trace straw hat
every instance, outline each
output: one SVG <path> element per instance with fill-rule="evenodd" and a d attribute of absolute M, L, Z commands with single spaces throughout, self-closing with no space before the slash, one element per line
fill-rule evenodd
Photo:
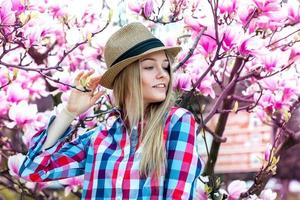
<path fill-rule="evenodd" d="M 181 49 L 182 48 L 178 46 L 174 47 L 167 47 L 158 39 L 142 24 L 137 22 L 126 25 L 113 34 L 108 40 L 105 46 L 104 51 L 104 58 L 108 69 L 103 75 L 100 82 L 101 85 L 107 88 L 112 89 L 115 78 L 125 67 L 144 56 L 148 54 L 162 50 L 164 50 L 174 56 L 176 56 Z"/>

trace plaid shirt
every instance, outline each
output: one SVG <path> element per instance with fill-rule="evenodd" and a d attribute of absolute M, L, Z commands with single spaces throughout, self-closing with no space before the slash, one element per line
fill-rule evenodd
<path fill-rule="evenodd" d="M 197 179 L 200 174 L 201 168 L 201 162 L 196 150 L 196 144 L 195 121 L 193 115 L 185 109 L 172 107 L 166 116 L 164 130 L 164 138 L 167 160 L 166 170 L 164 174 L 158 178 L 151 177 L 141 177 L 139 173 L 139 167 L 141 158 L 142 146 L 137 145 L 135 152 L 130 155 L 130 139 L 126 131 L 120 112 L 115 108 L 110 117 L 114 116 L 111 125 L 103 124 L 94 129 L 79 136 L 71 142 L 65 140 L 71 132 L 70 127 L 53 146 L 43 151 L 40 150 L 47 136 L 47 129 L 36 134 L 32 139 L 32 143 L 28 152 L 27 156 L 20 169 L 20 176 L 31 181 L 47 181 L 76 176 L 84 174 L 84 181 L 83 186 L 82 199 L 191 199 L 195 196 Z M 55 117 L 50 120 L 49 126 Z"/>

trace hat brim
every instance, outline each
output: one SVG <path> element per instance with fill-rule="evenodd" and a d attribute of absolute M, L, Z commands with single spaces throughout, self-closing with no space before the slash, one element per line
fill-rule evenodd
<path fill-rule="evenodd" d="M 163 50 L 167 51 L 169 53 L 173 56 L 175 57 L 181 51 L 181 47 L 177 46 L 173 47 L 163 47 L 165 46 L 161 47 L 153 48 L 143 53 L 136 56 L 131 57 L 123 60 L 121 62 L 117 63 L 109 68 L 102 76 L 101 80 L 100 81 L 100 85 L 109 89 L 112 89 L 113 87 L 113 83 L 115 79 L 115 78 L 125 67 L 134 62 L 138 60 L 144 56 L 148 54 Z"/>

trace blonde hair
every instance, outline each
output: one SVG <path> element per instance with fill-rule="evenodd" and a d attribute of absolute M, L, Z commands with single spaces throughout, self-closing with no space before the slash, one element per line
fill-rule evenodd
<path fill-rule="evenodd" d="M 164 123 L 163 119 L 172 104 L 172 72 L 171 67 L 169 68 L 170 80 L 167 92 L 166 98 L 164 101 L 150 104 L 147 108 L 144 108 L 143 100 L 139 62 L 136 61 L 125 68 L 116 78 L 113 85 L 113 94 L 114 92 L 116 106 L 119 106 L 125 113 L 125 118 L 128 118 L 129 122 L 129 131 L 141 121 L 140 141 L 143 146 L 142 156 L 140 166 L 140 174 L 143 176 L 148 176 L 153 175 L 158 177 L 165 173 L 166 161 L 166 151 L 163 136 Z M 174 59 L 173 56 L 166 54 L 171 65 Z M 143 127 L 145 118 L 146 120 L 145 128 L 144 125 Z"/>

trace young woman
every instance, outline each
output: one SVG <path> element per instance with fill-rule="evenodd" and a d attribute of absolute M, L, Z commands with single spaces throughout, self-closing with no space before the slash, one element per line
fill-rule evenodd
<path fill-rule="evenodd" d="M 107 42 L 104 55 L 108 70 L 101 76 L 92 78 L 93 71 L 79 74 L 75 80 L 76 87 L 83 87 L 80 82 L 88 82 L 85 86 L 92 91 L 85 93 L 73 89 L 66 106 L 58 116 L 52 117 L 46 129 L 38 133 L 33 137 L 33 141 L 26 158 L 20 169 L 20 176 L 32 181 L 47 181 L 65 178 L 84 174 L 82 199 L 192 199 L 195 195 L 197 178 L 200 174 L 201 168 L 201 163 L 196 150 L 196 144 L 195 121 L 192 114 L 183 108 L 172 107 L 172 71 L 170 67 L 174 57 L 180 52 L 180 47 L 165 47 L 159 39 L 155 38 L 149 30 L 140 23 L 131 23 L 113 34 Z M 108 118 L 114 121 L 112 125 L 103 124 L 81 135 L 72 141 L 67 143 L 66 139 L 71 132 L 70 124 L 75 117 L 89 109 L 103 93 L 95 90 L 100 85 L 113 90 L 116 106 L 110 113 Z"/>

